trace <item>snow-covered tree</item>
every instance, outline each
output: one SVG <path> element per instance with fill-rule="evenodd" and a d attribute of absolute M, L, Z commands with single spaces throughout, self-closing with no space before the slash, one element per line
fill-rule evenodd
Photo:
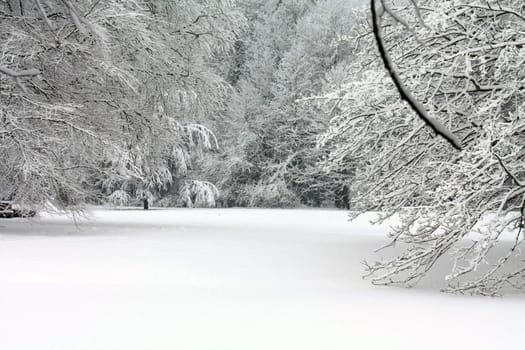
<path fill-rule="evenodd" d="M 273 100 L 270 105 L 271 114 L 265 118 L 265 125 L 274 132 L 268 132 L 267 143 L 274 151 L 275 158 L 271 159 L 270 173 L 272 177 L 282 179 L 298 196 L 302 203 L 319 206 L 322 202 L 333 198 L 340 187 L 334 177 L 319 172 L 318 164 L 325 152 L 315 147 L 318 134 L 324 130 L 330 118 L 330 111 L 324 111 L 316 105 L 302 102 L 318 94 L 322 90 L 324 75 L 335 67 L 348 59 L 352 49 L 351 43 L 346 38 L 353 28 L 353 7 L 346 1 L 329 0 L 316 2 L 316 6 L 311 8 L 298 22 L 295 29 L 296 37 L 290 48 L 284 55 L 275 74 L 275 83 L 272 87 Z"/>
<path fill-rule="evenodd" d="M 301 104 L 301 100 L 317 94 L 321 91 L 324 75 L 335 65 L 346 58 L 351 43 L 342 39 L 352 26 L 351 12 L 352 6 L 346 1 L 333 0 L 317 1 L 290 1 L 263 2 L 257 1 L 248 2 L 244 5 L 247 17 L 251 19 L 251 26 L 241 38 L 237 58 L 233 60 L 236 92 L 226 113 L 235 124 L 230 130 L 243 137 L 227 136 L 233 142 L 227 146 L 227 154 L 222 167 L 213 166 L 215 177 L 222 179 L 221 187 L 225 188 L 226 202 L 235 205 L 284 206 L 296 206 L 301 204 L 320 205 L 322 201 L 333 196 L 330 192 L 335 188 L 333 178 L 318 171 L 316 165 L 322 154 L 316 148 L 316 135 L 325 128 L 330 116 L 317 108 Z M 280 192 L 282 196 L 274 196 Z"/>
<path fill-rule="evenodd" d="M 206 181 L 193 180 L 189 181 L 186 181 L 181 191 L 181 201 L 184 206 L 192 208 L 193 207 L 216 207 L 217 203 L 216 202 L 219 195 L 219 191 L 215 185 Z"/>
<path fill-rule="evenodd" d="M 525 9 L 521 0 L 497 1 L 435 1 L 394 3 L 390 1 L 372 1 L 384 49 L 391 61 L 389 66 L 423 111 L 457 139 L 463 151 L 457 151 L 414 113 L 412 106 L 400 99 L 399 84 L 394 85 L 391 79 L 392 73 L 384 70 L 384 57 L 369 49 L 377 44 L 366 22 L 354 38 L 361 52 L 355 56 L 343 79 L 332 79 L 330 91 L 323 96 L 326 109 L 337 107 L 339 111 L 321 142 L 332 150 L 325 167 L 332 170 L 344 167 L 346 157 L 352 157 L 357 165 L 352 190 L 360 210 L 379 210 L 385 212 L 383 219 L 399 213 L 402 220 L 391 232 L 392 242 L 387 247 L 397 244 L 407 247 L 402 255 L 367 265 L 372 282 L 379 284 L 413 284 L 447 254 L 452 254 L 455 263 L 449 276 L 449 291 L 493 295 L 508 286 L 520 288 L 524 286 L 525 272 L 520 251 L 523 241 L 525 198 L 524 136 L 525 128 L 522 112 L 525 106 L 523 91 L 525 80 L 525 49 L 522 32 L 525 25 Z M 490 254 L 503 234 L 513 234 L 515 242 L 504 256 L 494 256 Z"/>
<path fill-rule="evenodd" d="M 0 2 L 0 98 L 0 149 L 3 159 L 0 165 L 0 197 L 42 206 L 50 202 L 57 206 L 65 207 L 96 199 L 99 194 L 92 178 L 111 178 L 118 174 L 105 161 L 121 157 L 140 162 L 129 166 L 144 179 L 143 188 L 158 186 L 169 178 L 164 165 L 173 159 L 163 157 L 166 153 L 180 155 L 192 140 L 188 127 L 165 127 L 171 125 L 202 124 L 221 107 L 230 88 L 207 62 L 215 52 L 230 50 L 245 19 L 230 0 L 196 1 L 128 1 L 10 0 Z"/>
<path fill-rule="evenodd" d="M 184 196 L 184 189 L 180 186 L 190 174 L 195 157 L 206 151 L 216 151 L 220 148 L 218 142 L 213 132 L 205 126 L 198 124 L 181 125 L 170 118 L 160 118 L 164 123 L 152 132 L 142 134 L 139 142 L 123 150 L 119 149 L 107 154 L 108 160 L 107 164 L 108 176 L 102 177 L 99 182 L 104 192 L 108 194 L 110 202 L 120 205 L 131 204 L 141 201 L 146 209 L 152 201 L 166 197 L 161 203 L 172 205 L 187 201 L 170 197 Z M 122 196 L 122 192 L 126 192 L 127 196 Z"/>

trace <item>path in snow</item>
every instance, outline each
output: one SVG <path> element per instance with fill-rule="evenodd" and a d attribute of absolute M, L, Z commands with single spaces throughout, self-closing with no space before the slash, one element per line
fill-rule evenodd
<path fill-rule="evenodd" d="M 95 210 L 88 221 L 83 219 L 75 224 L 65 217 L 48 216 L 30 221 L 16 220 L 0 220 L 0 349 L 170 350 L 175 349 L 223 350 L 368 349 L 497 349 L 520 349 L 524 347 L 525 299 L 518 294 L 500 298 L 462 297 L 438 293 L 444 268 L 440 268 L 417 289 L 385 288 L 372 286 L 361 279 L 363 259 L 373 257 L 372 250 L 385 243 L 387 226 L 371 227 L 365 217 L 349 224 L 343 211 L 317 210 L 208 210 L 174 209 L 170 210 Z"/>

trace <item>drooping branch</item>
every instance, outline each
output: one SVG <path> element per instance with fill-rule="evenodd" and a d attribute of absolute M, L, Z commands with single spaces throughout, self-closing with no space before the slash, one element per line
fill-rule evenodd
<path fill-rule="evenodd" d="M 411 93 L 404 85 L 385 47 L 381 33 L 380 18 L 384 12 L 384 7 L 380 14 L 376 9 L 376 0 L 371 0 L 370 5 L 371 3 L 372 22 L 374 35 L 381 58 L 402 99 L 406 101 L 417 115 L 421 119 L 437 134 L 441 136 L 446 140 L 454 147 L 458 150 L 462 149 L 461 143 L 459 139 L 438 120 L 429 115 L 425 108 Z"/>

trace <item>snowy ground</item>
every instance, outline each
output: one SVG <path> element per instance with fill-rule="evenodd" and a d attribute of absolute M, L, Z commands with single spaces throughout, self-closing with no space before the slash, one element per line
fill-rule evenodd
<path fill-rule="evenodd" d="M 313 210 L 204 210 L 177 209 L 173 210 L 94 210 L 89 221 L 81 220 L 76 224 L 64 217 L 47 216 L 30 221 L 18 220 L 0 220 L 0 349 L 119 350 L 143 350 L 200 349 L 204 350 L 387 349 L 524 349 L 525 298 L 517 294 L 496 298 L 464 297 L 437 293 L 442 281 L 432 276 L 416 289 L 374 287 L 361 279 L 363 259 L 371 256 L 371 251 L 385 242 L 385 227 L 371 227 L 365 217 L 349 224 L 343 211 Z"/>

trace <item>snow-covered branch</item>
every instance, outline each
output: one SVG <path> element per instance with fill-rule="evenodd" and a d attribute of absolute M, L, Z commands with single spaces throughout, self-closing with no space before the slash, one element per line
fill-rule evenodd
<path fill-rule="evenodd" d="M 377 6 L 375 0 L 371 0 L 371 7 L 373 30 L 379 52 L 384 64 L 399 92 L 402 99 L 406 101 L 417 115 L 437 134 L 441 136 L 445 139 L 458 150 L 462 149 L 461 141 L 438 120 L 429 115 L 425 108 L 411 93 L 404 85 L 384 45 L 381 33 L 381 28 L 380 19 L 386 9 L 383 4 L 383 10 L 378 12 L 376 8 Z"/>
<path fill-rule="evenodd" d="M 525 9 L 519 0 L 504 0 L 489 8 L 486 2 L 447 1 L 429 0 L 416 12 L 416 2 L 404 2 L 402 8 L 396 8 L 394 1 L 382 0 L 371 4 L 387 3 L 388 11 L 382 12 L 381 6 L 373 7 L 376 31 L 374 37 L 356 33 L 362 53 L 375 41 L 382 48 L 381 61 L 364 54 L 355 57 L 345 78 L 333 79 L 325 97 L 338 97 L 315 100 L 329 111 L 337 100 L 338 112 L 331 121 L 329 130 L 321 137 L 321 146 L 330 150 L 324 165 L 329 172 L 344 169 L 346 159 L 351 156 L 357 164 L 350 190 L 354 195 L 356 213 L 372 210 L 383 211 L 382 218 L 400 216 L 400 224 L 390 232 L 391 241 L 382 247 L 403 249 L 399 256 L 366 264 L 369 277 L 376 284 L 414 284 L 439 262 L 452 255 L 456 261 L 447 278 L 449 292 L 495 295 L 510 287 L 522 288 L 524 275 L 520 252 L 523 247 L 522 227 L 525 221 L 525 169 L 522 162 L 525 146 L 523 139 L 524 121 L 520 116 L 525 102 L 522 97 L 525 78 L 522 68 L 524 62 L 522 40 L 517 34 L 523 26 L 522 16 Z M 408 105 L 399 100 L 399 91 L 404 89 L 425 107 L 427 114 L 446 122 L 447 130 L 461 140 L 462 152 L 449 153 L 437 140 L 429 138 L 427 123 L 421 123 L 410 111 Z M 400 83 L 403 76 L 402 86 L 387 82 L 392 78 Z M 508 237 L 514 237 L 515 244 L 508 246 Z M 401 16 L 405 24 L 397 21 Z"/>

